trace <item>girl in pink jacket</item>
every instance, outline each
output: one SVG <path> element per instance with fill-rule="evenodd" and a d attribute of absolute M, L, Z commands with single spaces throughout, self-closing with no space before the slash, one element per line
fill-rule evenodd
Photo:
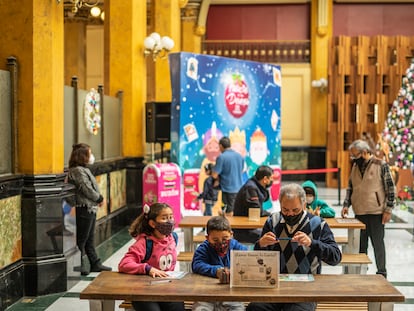
<path fill-rule="evenodd" d="M 143 213 L 133 222 L 129 229 L 129 233 L 136 239 L 135 243 L 131 246 L 118 265 L 119 272 L 134 274 L 146 274 L 152 277 L 168 277 L 167 271 L 173 271 L 175 267 L 177 258 L 176 241 L 173 234 L 174 224 L 173 210 L 168 204 L 162 203 L 155 203 L 150 206 L 145 205 L 143 209 Z M 132 301 L 135 310 L 160 311 L 184 311 L 184 302 L 144 302 Z M 147 244 L 152 245 L 149 248 Z"/>

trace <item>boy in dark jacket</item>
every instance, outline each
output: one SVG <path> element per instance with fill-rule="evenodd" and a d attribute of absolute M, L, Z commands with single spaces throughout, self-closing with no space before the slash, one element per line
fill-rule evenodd
<path fill-rule="evenodd" d="M 228 219 L 222 216 L 212 216 L 207 223 L 206 239 L 195 251 L 192 263 L 192 271 L 195 273 L 220 279 L 220 282 L 229 283 L 230 250 L 247 250 L 246 246 L 242 245 L 236 240 L 232 239 L 232 231 Z M 211 311 L 224 310 L 245 311 L 244 304 L 241 302 L 195 302 L 192 311 L 203 311 L 207 310 Z M 227 279 L 227 281 L 222 280 Z"/>

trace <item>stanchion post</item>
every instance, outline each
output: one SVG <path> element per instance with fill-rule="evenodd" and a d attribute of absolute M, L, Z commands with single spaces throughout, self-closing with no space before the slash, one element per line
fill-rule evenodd
<path fill-rule="evenodd" d="M 338 171 L 338 178 L 337 176 L 338 184 L 338 206 L 341 206 L 341 169 L 339 166 Z"/>

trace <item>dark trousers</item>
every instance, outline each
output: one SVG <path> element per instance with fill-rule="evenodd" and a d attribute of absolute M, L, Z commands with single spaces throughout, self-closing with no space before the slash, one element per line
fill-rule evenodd
<path fill-rule="evenodd" d="M 136 301 L 132 301 L 132 304 L 135 310 L 139 311 L 143 310 L 148 311 L 184 311 L 184 303 L 182 302 L 153 302 L 145 301 L 147 302 Z"/>
<path fill-rule="evenodd" d="M 260 239 L 261 235 L 262 229 L 234 229 L 233 231 L 233 235 L 234 239 L 235 239 L 241 243 L 247 243 L 254 244 Z"/>
<path fill-rule="evenodd" d="M 382 223 L 382 214 L 378 215 L 356 215 L 355 217 L 366 225 L 366 230 L 361 230 L 360 237 L 360 253 L 367 253 L 368 245 L 368 239 L 369 237 L 373 246 L 375 258 L 377 269 L 377 273 L 386 276 L 386 256 L 384 239 L 385 231 L 385 227 Z"/>
<path fill-rule="evenodd" d="M 88 213 L 87 207 L 81 206 L 76 206 L 76 232 L 77 234 L 76 239 L 78 248 L 81 252 L 81 256 L 87 255 L 90 263 L 92 265 L 98 262 L 99 260 L 95 250 L 95 246 L 94 237 L 95 233 L 96 213 Z"/>
<path fill-rule="evenodd" d="M 307 303 L 303 302 L 304 303 L 251 303 L 247 306 L 246 311 L 314 311 L 316 308 L 317 303 L 311 302 Z"/>
<path fill-rule="evenodd" d="M 222 208 L 223 212 L 228 213 L 230 213 L 234 211 L 234 204 L 237 193 L 234 193 L 222 192 L 222 204 L 223 204 Z"/>

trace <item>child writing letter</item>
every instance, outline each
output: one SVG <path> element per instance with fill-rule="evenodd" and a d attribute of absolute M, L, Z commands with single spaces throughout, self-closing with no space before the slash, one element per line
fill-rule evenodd
<path fill-rule="evenodd" d="M 219 278 L 220 283 L 229 283 L 230 250 L 247 250 L 247 247 L 243 245 L 236 240 L 232 238 L 232 231 L 228 219 L 222 216 L 212 216 L 207 223 L 206 239 L 195 251 L 192 263 L 192 271 L 195 273 L 207 276 Z M 244 304 L 241 302 L 194 302 L 192 309 L 194 311 L 219 311 L 224 310 L 241 311 L 245 310 Z"/>
<path fill-rule="evenodd" d="M 172 233 L 174 228 L 173 210 L 168 204 L 160 203 L 155 203 L 150 206 L 145 205 L 143 209 L 143 213 L 133 222 L 129 229 L 130 235 L 136 239 L 135 243 L 131 246 L 118 265 L 119 272 L 131 274 L 146 274 L 154 278 L 157 277 L 162 278 L 168 276 L 167 271 L 173 271 L 175 267 L 177 258 L 176 243 Z M 158 311 L 184 311 L 184 302 L 157 302 L 131 301 L 135 310 Z M 152 240 L 152 251 L 147 261 L 148 254 L 146 254 L 148 240 Z"/>

